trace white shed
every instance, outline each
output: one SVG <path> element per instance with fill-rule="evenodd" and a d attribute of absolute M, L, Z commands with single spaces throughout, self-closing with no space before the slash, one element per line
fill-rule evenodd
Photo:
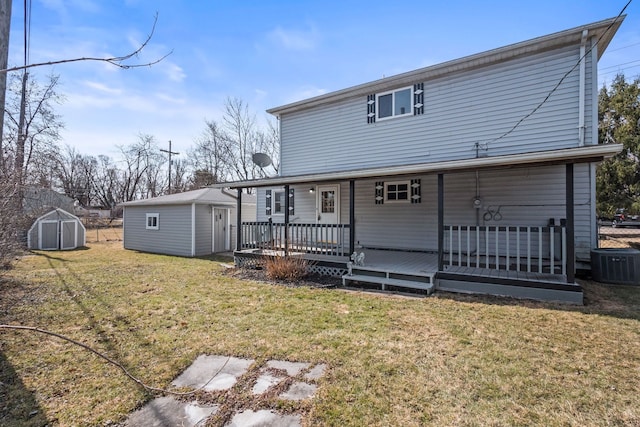
<path fill-rule="evenodd" d="M 80 247 L 85 246 L 85 240 L 86 230 L 80 219 L 74 215 L 63 210 L 57 208 L 37 218 L 29 230 L 27 237 L 29 249 L 50 250 L 68 250 Z"/>
<path fill-rule="evenodd" d="M 214 253 L 230 251 L 235 248 L 237 220 L 236 212 L 237 204 L 236 195 L 219 188 L 204 188 L 196 190 L 123 203 L 123 230 L 124 249 L 188 257 L 205 256 Z M 256 213 L 256 205 L 255 196 L 243 195 L 241 213 L 243 221 L 255 221 Z"/>

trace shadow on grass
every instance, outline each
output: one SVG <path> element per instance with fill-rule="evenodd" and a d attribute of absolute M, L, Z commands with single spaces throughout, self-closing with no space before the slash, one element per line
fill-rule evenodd
<path fill-rule="evenodd" d="M 151 348 L 153 343 L 132 328 L 132 322 L 136 319 L 127 319 L 117 315 L 112 318 L 99 318 L 94 315 L 96 304 L 92 303 L 86 304 L 73 287 L 81 288 L 91 301 L 97 302 L 99 307 L 110 313 L 114 311 L 114 307 L 105 301 L 99 294 L 90 291 L 91 287 L 82 285 L 85 279 L 75 272 L 69 264 L 69 260 L 58 258 L 45 253 L 37 254 L 46 257 L 50 268 L 54 271 L 62 286 L 61 288 L 80 310 L 87 321 L 90 328 L 97 336 L 97 340 L 104 348 L 92 348 L 119 363 L 135 376 L 142 370 L 143 366 L 129 366 L 124 362 L 124 358 L 117 342 L 100 323 L 110 322 L 115 326 L 123 326 L 127 331 L 126 337 L 123 336 L 123 340 L 135 339 L 142 347 Z M 52 261 L 60 261 L 67 271 L 63 275 Z M 145 389 L 146 399 L 153 395 Z M 67 281 L 65 276 L 71 276 L 73 284 Z M 86 351 L 78 346 L 76 351 Z M 112 366 L 115 372 L 117 367 Z"/>
<path fill-rule="evenodd" d="M 12 426 L 40 426 L 49 425 L 49 421 L 47 420 L 43 411 L 38 404 L 33 392 L 29 391 L 24 385 L 15 370 L 2 351 L 0 351 L 0 425 L 9 427 Z"/>

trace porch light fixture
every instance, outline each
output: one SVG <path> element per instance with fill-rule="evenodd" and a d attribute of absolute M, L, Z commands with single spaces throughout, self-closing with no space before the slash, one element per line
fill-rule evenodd
<path fill-rule="evenodd" d="M 315 189 L 316 188 L 312 187 L 308 190 L 310 191 L 308 192 L 313 194 L 315 191 Z"/>

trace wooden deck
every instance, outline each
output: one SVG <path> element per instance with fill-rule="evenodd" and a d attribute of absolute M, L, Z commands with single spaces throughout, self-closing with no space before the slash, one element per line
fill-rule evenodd
<path fill-rule="evenodd" d="M 386 250 L 363 249 L 355 252 L 365 252 L 364 266 L 359 268 L 363 268 L 374 271 L 382 271 L 400 274 L 413 274 L 420 275 L 438 272 L 437 254 L 432 253 Z"/>
<path fill-rule="evenodd" d="M 383 290 L 399 288 L 419 289 L 429 293 L 437 289 L 455 292 L 488 294 L 557 301 L 582 304 L 582 290 L 579 285 L 568 283 L 566 275 L 500 269 L 445 265 L 443 271 L 438 271 L 437 253 L 428 252 L 411 252 L 407 251 L 363 249 L 356 252 L 365 254 L 364 265 L 359 266 L 353 265 L 351 275 L 341 273 L 345 285 L 352 283 L 367 283 L 377 285 Z M 295 253 L 316 262 L 318 268 L 328 268 L 324 271 L 347 271 L 348 257 L 341 257 L 318 254 L 309 254 Z M 255 251 L 235 252 L 236 256 L 246 253 L 257 256 Z"/>

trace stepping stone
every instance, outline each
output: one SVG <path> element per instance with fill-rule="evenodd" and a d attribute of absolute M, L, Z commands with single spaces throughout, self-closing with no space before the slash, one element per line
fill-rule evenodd
<path fill-rule="evenodd" d="M 324 373 L 326 369 L 326 364 L 319 364 L 315 366 L 309 371 L 309 372 L 304 375 L 304 378 L 308 380 L 317 380 L 324 375 Z"/>
<path fill-rule="evenodd" d="M 247 370 L 254 362 L 253 360 L 243 359 L 233 357 L 201 355 L 181 374 L 172 382 L 172 385 L 178 387 L 188 387 L 194 389 L 202 389 L 206 391 L 225 390 L 229 389 L 237 382 L 237 378 L 245 374 Z"/>
<path fill-rule="evenodd" d="M 276 369 L 285 370 L 289 376 L 295 376 L 299 374 L 302 370 L 307 368 L 311 365 L 309 363 L 299 362 L 279 361 L 275 360 L 271 360 L 267 362 L 267 367 Z"/>
<path fill-rule="evenodd" d="M 279 383 L 284 380 L 284 378 L 275 376 L 268 374 L 263 374 L 257 379 L 255 384 L 252 390 L 252 394 L 256 395 L 261 394 L 268 390 L 271 387 Z"/>
<path fill-rule="evenodd" d="M 195 403 L 186 403 L 180 402 L 171 397 L 161 397 L 153 400 L 143 407 L 130 415 L 125 424 L 126 427 L 171 427 L 175 426 L 194 427 L 205 420 L 218 411 L 219 405 L 206 406 Z"/>
<path fill-rule="evenodd" d="M 313 396 L 317 390 L 317 386 L 309 384 L 302 382 L 297 382 L 292 384 L 290 388 L 285 392 L 280 395 L 279 397 L 286 400 L 292 400 L 296 401 L 305 399 Z"/>
<path fill-rule="evenodd" d="M 225 427 L 301 427 L 301 415 L 281 415 L 268 410 L 260 410 L 256 412 L 250 410 L 237 413 Z"/>

